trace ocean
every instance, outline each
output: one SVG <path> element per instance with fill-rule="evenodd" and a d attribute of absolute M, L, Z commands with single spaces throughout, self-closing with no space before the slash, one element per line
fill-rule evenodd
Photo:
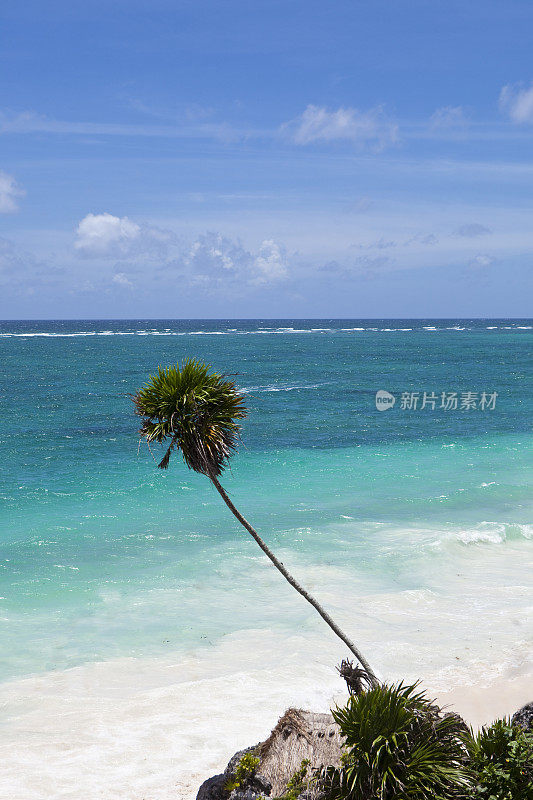
<path fill-rule="evenodd" d="M 191 473 L 176 455 L 165 473 L 156 468 L 157 455 L 140 443 L 130 395 L 158 368 L 195 356 L 234 378 L 249 403 L 240 448 L 222 481 L 233 500 L 287 566 L 327 608 L 383 679 L 419 679 L 434 692 L 532 672 L 532 369 L 532 320 L 312 320 L 117 320 L 1 322 L 0 575 L 0 721 L 3 731 L 1 797 L 141 800 L 194 796 L 198 779 L 215 771 L 234 750 L 264 736 L 287 704 L 326 706 L 342 688 L 334 667 L 347 652 L 311 607 L 288 586 L 226 509 L 206 478 Z M 382 411 L 376 407 L 377 391 L 391 393 L 395 404 Z"/>

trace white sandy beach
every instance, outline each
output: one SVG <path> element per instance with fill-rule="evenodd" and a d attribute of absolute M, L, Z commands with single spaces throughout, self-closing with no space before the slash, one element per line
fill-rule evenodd
<path fill-rule="evenodd" d="M 95 664 L 6 683 L 0 690 L 4 722 L 0 748 L 3 775 L 0 785 L 1 800 L 174 800 L 194 800 L 199 784 L 206 778 L 222 770 L 234 751 L 265 738 L 283 711 L 290 706 L 327 710 L 335 700 L 342 702 L 345 688 L 333 669 L 343 652 L 326 635 L 320 640 L 294 636 L 288 641 L 261 631 L 229 636 L 222 645 L 177 661 L 123 659 L 119 661 Z M 422 662 L 408 670 L 407 664 L 412 647 L 380 645 L 388 679 L 425 675 L 428 693 L 459 713 L 474 727 L 511 713 L 533 697 L 533 661 L 531 654 L 519 649 L 503 653 L 505 665 L 478 660 L 445 664 L 442 651 L 432 665 Z"/>

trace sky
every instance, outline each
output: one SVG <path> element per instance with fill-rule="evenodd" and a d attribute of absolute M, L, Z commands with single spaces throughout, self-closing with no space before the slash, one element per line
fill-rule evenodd
<path fill-rule="evenodd" d="M 20 0 L 0 7 L 0 317 L 4 319 L 105 318 L 348 318 L 531 317 L 533 290 L 533 3 L 529 0 L 255 0 Z"/>

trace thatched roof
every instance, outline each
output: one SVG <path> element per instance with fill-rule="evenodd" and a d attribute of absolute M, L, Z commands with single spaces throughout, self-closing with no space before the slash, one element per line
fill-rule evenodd
<path fill-rule="evenodd" d="M 256 752 L 260 759 L 259 773 L 272 784 L 271 796 L 275 797 L 283 794 L 290 779 L 300 767 L 303 760 L 308 759 L 310 763 L 308 774 L 315 768 L 328 765 L 339 765 L 342 741 L 339 730 L 331 714 L 323 714 L 291 708 L 286 711 L 280 719 L 267 740 L 259 745 Z"/>

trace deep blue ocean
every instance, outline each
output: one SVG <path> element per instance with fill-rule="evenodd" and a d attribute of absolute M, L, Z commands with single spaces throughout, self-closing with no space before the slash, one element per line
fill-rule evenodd
<path fill-rule="evenodd" d="M 529 635 L 524 625 L 524 610 L 531 602 L 532 445 L 532 320 L 231 320 L 7 321 L 0 323 L 1 382 L 0 473 L 0 554 L 1 680 L 126 657 L 145 658 L 213 651 L 226 636 L 249 630 L 328 636 L 321 621 L 263 560 L 254 543 L 241 531 L 205 478 L 190 473 L 178 457 L 167 472 L 158 471 L 149 450 L 139 443 L 130 395 L 158 368 L 193 356 L 232 376 L 250 404 L 240 449 L 223 480 L 234 501 L 294 572 L 316 592 L 352 633 L 354 615 L 364 617 L 363 643 L 384 671 L 406 650 L 439 670 L 438 648 L 429 656 L 428 632 L 440 625 L 443 653 L 451 644 L 485 664 L 510 662 Z M 397 402 L 388 411 L 376 410 L 376 391 L 392 392 Z M 457 407 L 442 408 L 442 394 L 457 393 Z M 396 651 L 384 648 L 384 640 L 396 642 Z"/>

